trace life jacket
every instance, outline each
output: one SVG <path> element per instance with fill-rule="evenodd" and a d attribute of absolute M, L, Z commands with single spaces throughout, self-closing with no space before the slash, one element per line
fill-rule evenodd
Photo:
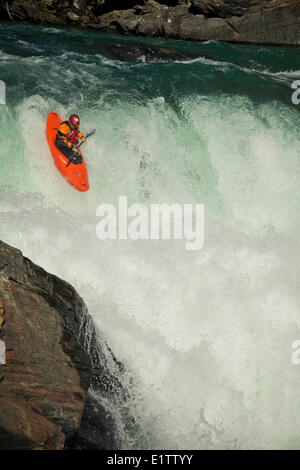
<path fill-rule="evenodd" d="M 69 121 L 65 121 L 61 124 L 65 124 L 69 126 L 70 132 L 67 134 L 66 135 L 67 140 L 73 144 L 77 144 L 78 142 L 78 138 L 79 130 L 77 129 L 71 130 L 70 126 Z"/>

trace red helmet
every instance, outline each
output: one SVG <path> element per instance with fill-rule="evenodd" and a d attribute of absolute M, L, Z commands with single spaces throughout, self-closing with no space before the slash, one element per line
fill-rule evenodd
<path fill-rule="evenodd" d="M 77 127 L 80 123 L 80 121 L 79 116 L 75 114 L 71 114 L 69 118 L 69 122 L 73 124 L 73 125 Z"/>

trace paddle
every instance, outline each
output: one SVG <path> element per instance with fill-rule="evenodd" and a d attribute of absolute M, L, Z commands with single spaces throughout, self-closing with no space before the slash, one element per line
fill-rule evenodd
<path fill-rule="evenodd" d="M 86 139 L 91 136 L 95 134 L 96 130 L 97 129 L 93 129 L 91 132 L 87 133 L 87 135 L 85 137 Z M 74 157 L 73 155 L 68 162 L 66 166 L 67 167 L 71 164 Z M 84 142 L 82 141 L 77 147 L 78 150 L 80 147 Z"/>

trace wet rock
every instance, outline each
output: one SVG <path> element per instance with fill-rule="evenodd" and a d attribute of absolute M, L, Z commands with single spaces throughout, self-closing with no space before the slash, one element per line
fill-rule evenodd
<path fill-rule="evenodd" d="M 73 22 L 77 22 L 78 21 L 80 17 L 75 13 L 71 11 L 70 10 L 67 14 L 67 18 L 71 21 Z"/>
<path fill-rule="evenodd" d="M 2 299 L 0 299 L 0 331 L 1 333 L 1 329 L 5 321 L 5 312 L 4 303 Z"/>
<path fill-rule="evenodd" d="M 117 449 L 115 442 L 115 423 L 111 416 L 107 417 L 107 413 L 104 407 L 100 404 L 98 400 L 94 399 L 92 395 L 89 395 L 86 402 L 82 418 L 80 430 L 67 439 L 65 445 L 65 450 L 110 450 Z"/>
<path fill-rule="evenodd" d="M 120 10 L 127 10 L 132 8 L 136 5 L 143 5 L 145 4 L 145 0 L 96 0 L 95 5 L 94 12 L 96 16 L 104 14 L 108 12 Z"/>
<path fill-rule="evenodd" d="M 77 10 L 81 12 L 82 12 L 86 9 L 88 1 L 89 0 L 73 0 L 73 7 Z"/>
<path fill-rule="evenodd" d="M 259 4 L 260 2 L 256 0 L 191 0 L 191 12 L 196 13 L 202 14 L 208 17 L 217 17 L 224 18 L 234 16 L 240 16 L 244 14 L 248 9 L 248 8 Z"/>
<path fill-rule="evenodd" d="M 152 37 L 156 36 L 200 41 L 205 40 L 215 40 L 246 43 L 263 44 L 300 45 L 300 0 L 41 0 L 38 4 L 33 0 L 10 0 L 9 3 L 0 2 L 0 19 L 17 21 L 21 20 L 41 24 L 74 24 L 104 31 L 116 31 L 126 35 L 139 35 Z"/>
<path fill-rule="evenodd" d="M 157 3 L 167 6 L 177 6 L 180 2 L 180 0 L 157 0 Z"/>
<path fill-rule="evenodd" d="M 1 337 L 6 346 L 6 363 L 0 384 L 0 449 L 63 449 L 65 437 L 79 427 L 86 395 L 91 379 L 91 364 L 88 353 L 79 345 L 76 335 L 76 322 L 80 321 L 80 299 L 71 287 L 50 275 L 23 257 L 20 252 L 0 242 L 0 292 L 1 304 L 5 306 L 5 325 L 2 324 Z M 72 315 L 72 309 L 77 306 L 77 314 Z M 65 290 L 69 292 L 67 298 L 62 296 Z"/>
<path fill-rule="evenodd" d="M 95 432 L 97 436 L 97 448 L 107 448 L 108 445 L 115 446 L 116 438 L 115 433 L 116 427 L 113 413 L 100 404 L 103 399 L 112 410 L 119 405 L 121 409 L 126 409 L 126 393 L 120 381 L 124 368 L 115 358 L 103 339 L 99 341 L 99 334 L 82 300 L 73 287 L 64 281 L 50 274 L 24 257 L 20 251 L 0 241 L 0 338 L 6 345 L 6 364 L 0 364 L 0 449 L 27 449 L 44 450 L 63 449 L 66 441 L 70 449 L 75 436 L 89 448 L 89 439 L 95 447 Z M 94 429 L 105 430 L 106 439 L 99 437 L 101 432 L 93 431 L 94 422 L 98 424 Z M 95 410 L 91 418 L 91 406 Z"/>
<path fill-rule="evenodd" d="M 155 62 L 181 60 L 190 59 L 194 59 L 198 57 L 198 55 L 187 51 L 183 52 L 179 52 L 172 48 L 156 46 L 146 46 L 139 43 L 132 42 L 123 44 L 119 42 L 105 47 L 105 55 L 113 59 L 116 59 L 122 61 L 129 61 L 134 62 L 138 61 L 145 62 Z"/>

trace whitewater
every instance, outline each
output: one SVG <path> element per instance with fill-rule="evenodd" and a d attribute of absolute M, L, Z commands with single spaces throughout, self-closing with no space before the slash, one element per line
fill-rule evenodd
<path fill-rule="evenodd" d="M 0 79 L 6 83 L 7 105 L 0 105 L 0 239 L 18 248 L 34 262 L 72 284 L 83 298 L 92 317 L 117 358 L 125 365 L 131 412 L 138 425 L 136 436 L 129 435 L 119 421 L 120 447 L 143 449 L 300 449 L 300 428 L 299 409 L 300 369 L 291 362 L 291 343 L 300 337 L 299 311 L 300 303 L 299 179 L 300 109 L 291 102 L 293 80 L 300 79 L 299 49 L 240 46 L 214 42 L 202 43 L 124 38 L 89 32 L 6 24 L 0 25 Z M 96 208 L 103 203 L 118 205 L 119 196 L 127 196 L 129 204 L 205 204 L 205 243 L 201 251 L 186 252 L 179 240 L 99 240 L 96 235 Z M 73 112 L 79 113 L 83 132 L 96 128 L 98 132 L 83 147 L 90 179 L 90 191 L 81 194 L 67 184 L 55 168 L 45 138 L 45 122 L 51 109 L 66 118 Z M 148 47 L 164 47 L 182 54 L 182 59 L 148 61 L 142 56 L 131 62 L 114 59 L 109 52 L 117 43 L 130 47 L 135 40 Z"/>

